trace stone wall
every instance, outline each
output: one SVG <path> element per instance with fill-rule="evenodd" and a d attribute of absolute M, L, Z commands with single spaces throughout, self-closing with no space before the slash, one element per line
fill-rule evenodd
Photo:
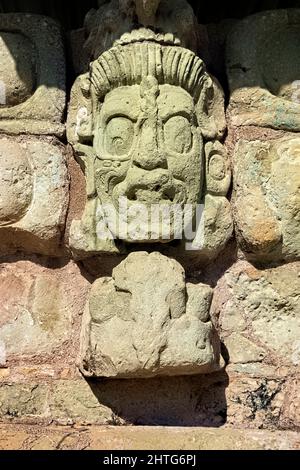
<path fill-rule="evenodd" d="M 17 13 L 0 13 L 0 54 L 0 422 L 17 424 L 148 425 L 196 426 L 297 431 L 300 426 L 299 378 L 300 348 L 300 137 L 299 47 L 300 9 L 265 11 L 240 19 L 200 25 L 193 9 L 184 0 L 136 2 L 112 0 L 86 16 L 84 27 L 72 30 L 67 39 L 53 18 Z M 170 239 L 163 238 L 164 222 L 155 226 L 156 235 L 150 234 L 142 223 L 139 239 L 114 231 L 105 205 L 115 203 L 116 194 L 146 205 L 201 204 L 204 210 L 190 249 L 174 235 L 178 227 L 172 221 Z M 70 92 L 71 71 L 77 76 Z M 65 49 L 69 50 L 67 82 Z M 0 2 L 3 11 L 7 12 L 7 2 Z"/>

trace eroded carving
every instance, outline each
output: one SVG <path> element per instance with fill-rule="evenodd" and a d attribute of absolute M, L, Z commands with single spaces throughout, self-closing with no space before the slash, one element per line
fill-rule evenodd
<path fill-rule="evenodd" d="M 14 223 L 21 219 L 25 214 L 31 202 L 33 193 L 33 169 L 25 149 L 17 143 L 11 140 L 5 139 L 0 139 L 0 226 Z"/>
<path fill-rule="evenodd" d="M 114 269 L 112 278 L 101 278 L 93 284 L 84 316 L 81 342 L 80 367 L 83 373 L 87 376 L 123 378 L 148 377 L 159 375 L 185 375 L 210 372 L 220 369 L 220 358 L 218 338 L 210 320 L 209 312 L 212 296 L 212 289 L 204 284 L 194 284 L 186 283 L 184 270 L 177 262 L 158 253 L 131 253 L 127 259 Z"/>
<path fill-rule="evenodd" d="M 64 135 L 63 115 L 65 104 L 65 74 L 64 55 L 61 37 L 60 29 L 56 22 L 46 17 L 32 15 L 14 14 L 0 14 L 0 132 L 11 134 L 18 134 L 55 135 L 60 136 Z"/>
<path fill-rule="evenodd" d="M 197 205 L 204 203 L 205 210 L 192 241 L 194 249 L 210 258 L 217 254 L 231 235 L 232 227 L 228 201 L 225 197 L 230 183 L 230 170 L 226 153 L 218 139 L 222 138 L 225 127 L 223 96 L 220 87 L 208 74 L 203 63 L 193 52 L 178 46 L 174 36 L 167 34 L 158 34 L 148 29 L 143 28 L 124 35 L 107 51 L 91 64 L 89 73 L 79 77 L 73 89 L 68 124 L 68 138 L 73 145 L 85 171 L 88 201 L 82 221 L 73 221 L 70 244 L 76 257 L 82 257 L 105 251 L 124 251 L 124 242 L 167 243 L 182 236 L 184 227 L 195 220 Z M 167 206 L 175 211 L 187 205 L 191 205 L 191 210 L 185 221 L 178 221 L 172 213 L 170 223 L 162 220 L 149 230 L 149 217 L 143 223 L 142 216 L 154 205 L 163 210 Z M 138 210 L 138 204 L 147 209 L 140 212 L 138 238 L 123 230 L 124 217 L 120 205 L 120 197 L 125 201 L 127 209 Z M 111 208 L 121 222 L 116 228 L 111 219 Z M 214 238 L 207 239 L 213 226 Z M 207 188 L 204 183 L 206 176 Z"/>
<path fill-rule="evenodd" d="M 2 136 L 0 142 L 0 253 L 5 254 L 19 250 L 53 256 L 58 256 L 62 255 L 61 239 L 64 228 L 68 203 L 69 184 L 63 146 L 53 139 L 48 140 L 45 136 L 43 140 L 33 137 L 6 137 Z"/>

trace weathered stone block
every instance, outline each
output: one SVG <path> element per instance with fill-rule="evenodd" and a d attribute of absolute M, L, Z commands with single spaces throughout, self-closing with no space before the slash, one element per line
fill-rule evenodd
<path fill-rule="evenodd" d="M 40 140 L 36 138 L 22 137 L 17 138 L 5 137 L 0 137 L 0 254 L 18 250 L 56 256 L 61 254 L 60 247 L 62 235 L 64 229 L 69 196 L 68 197 L 69 183 L 63 146 L 54 140 Z"/>
<path fill-rule="evenodd" d="M 24 134 L 55 135 L 60 136 L 64 135 L 63 115 L 65 104 L 65 68 L 63 47 L 60 29 L 57 23 L 51 19 L 41 16 L 18 14 L 0 14 L 0 132 L 11 134 Z"/>
<path fill-rule="evenodd" d="M 209 312 L 212 295 L 211 287 L 201 284 L 186 284 L 184 270 L 177 262 L 158 253 L 149 254 L 141 252 L 132 254 L 114 270 L 112 278 L 101 278 L 93 284 L 83 320 L 80 365 L 82 372 L 87 376 L 97 376 L 127 378 L 132 377 L 149 377 L 157 375 L 185 375 L 211 372 L 219 368 L 219 343 L 214 329 L 210 321 Z"/>
<path fill-rule="evenodd" d="M 253 15 L 238 22 L 229 36 L 227 43 L 227 72 L 231 94 L 228 114 L 233 126 L 242 126 L 253 125 L 295 131 L 300 131 L 300 95 L 299 91 L 300 63 L 299 53 L 300 41 L 300 9 L 288 9 L 287 10 L 269 11 Z"/>
<path fill-rule="evenodd" d="M 234 155 L 234 215 L 238 240 L 243 251 L 253 260 L 270 261 L 277 261 L 299 259 L 300 253 L 300 138 L 287 137 L 273 141 L 252 141 L 240 140 L 236 147 Z"/>
<path fill-rule="evenodd" d="M 75 423 L 86 424 L 108 424 L 112 422 L 113 416 L 112 418 L 113 412 L 98 400 L 89 384 L 85 380 L 57 381 L 53 383 L 49 403 L 49 407 L 52 419 L 56 422 L 62 424 L 71 424 Z"/>
<path fill-rule="evenodd" d="M 285 399 L 283 405 L 282 411 L 280 417 L 280 427 L 287 429 L 295 429 L 300 430 L 300 413 L 299 392 L 300 378 L 298 374 L 298 377 L 291 378 L 288 382 L 285 388 Z M 300 341 L 299 343 L 299 353 L 300 351 Z"/>
<path fill-rule="evenodd" d="M 5 349 L 7 358 L 29 354 L 51 353 L 54 348 L 62 344 L 64 340 L 68 339 L 70 332 L 71 322 L 70 313 L 64 309 L 64 301 L 60 286 L 57 279 L 48 275 L 36 273 L 36 277 L 32 279 L 31 275 L 27 280 L 25 274 L 19 271 L 14 274 L 10 272 L 1 273 L 0 278 L 0 289 L 2 301 L 0 309 L 1 313 L 0 334 L 1 343 Z"/>
<path fill-rule="evenodd" d="M 80 273 L 78 267 L 74 264 L 44 259 L 39 257 L 32 262 L 24 259 L 17 259 L 12 262 L 2 262 L 0 273 L 0 365 L 9 366 L 10 370 L 6 370 L 11 380 L 20 380 L 27 381 L 29 376 L 34 376 L 43 381 L 47 377 L 55 376 L 57 370 L 58 375 L 63 374 L 61 368 L 67 368 L 74 364 L 73 356 L 77 353 L 78 344 L 74 345 L 75 353 L 70 346 L 71 341 L 79 341 L 78 326 L 74 325 L 77 316 L 80 323 L 80 313 L 83 309 L 88 289 L 88 283 Z M 51 263 L 52 270 L 44 266 Z M 1 365 L 1 350 L 3 360 Z M 65 352 L 69 345 L 68 353 Z"/>
<path fill-rule="evenodd" d="M 245 262 L 239 262 L 225 273 L 222 297 L 226 296 L 226 301 L 219 299 L 218 304 L 213 305 L 215 310 L 220 309 L 219 318 L 219 327 L 223 341 L 228 350 L 229 361 L 236 364 L 263 363 L 276 366 L 288 366 L 290 371 L 299 366 L 300 360 L 300 310 L 299 306 L 300 284 L 300 266 L 298 262 L 292 263 L 268 270 L 259 270 Z M 255 369 L 257 374 L 261 368 L 261 375 L 266 374 L 262 364 Z"/>
<path fill-rule="evenodd" d="M 0 411 L 1 417 L 7 419 L 27 417 L 28 418 L 37 418 L 45 416 L 47 412 L 47 401 L 48 397 L 47 395 L 48 389 L 47 385 L 39 384 L 21 384 L 7 383 L 0 386 Z"/>

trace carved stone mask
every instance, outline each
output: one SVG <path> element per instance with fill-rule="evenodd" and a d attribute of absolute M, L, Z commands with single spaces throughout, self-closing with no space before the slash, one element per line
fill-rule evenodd
<path fill-rule="evenodd" d="M 159 205 L 162 211 L 167 205 L 177 204 L 182 207 L 186 204 L 196 205 L 200 201 L 202 185 L 203 153 L 203 144 L 201 135 L 198 129 L 193 99 L 183 88 L 167 84 L 159 85 L 155 77 L 149 76 L 142 79 L 141 85 L 124 86 L 111 91 L 106 97 L 97 118 L 94 141 L 97 158 L 95 165 L 96 173 L 96 187 L 99 198 L 105 204 L 112 202 L 118 213 L 121 197 L 129 209 L 143 205 L 150 216 L 153 205 Z M 164 235 L 167 242 L 169 233 L 171 240 L 175 235 L 175 224 L 171 222 L 171 227 L 151 227 L 161 241 Z M 149 218 L 145 217 L 145 227 L 140 227 L 141 233 L 145 234 L 145 240 L 154 241 L 147 231 Z M 123 238 L 117 227 L 116 237 Z M 130 234 L 126 241 L 130 241 Z"/>
<path fill-rule="evenodd" d="M 78 157 L 83 165 L 87 182 L 87 204 L 82 220 L 73 223 L 71 233 L 71 245 L 78 252 L 114 251 L 116 245 L 112 242 L 109 246 L 102 243 L 107 234 L 117 241 L 150 243 L 155 242 L 166 243 L 175 239 L 185 240 L 186 228 L 194 230 L 196 211 L 200 204 L 210 204 L 210 214 L 205 218 L 208 222 L 216 219 L 224 206 L 229 221 L 229 212 L 224 198 L 230 183 L 230 173 L 226 155 L 218 139 L 222 138 L 225 127 L 223 96 L 220 88 L 207 73 L 203 61 L 191 51 L 182 47 L 173 35 L 157 34 L 150 30 L 140 29 L 124 35 L 109 49 L 90 65 L 90 71 L 79 78 L 73 88 L 68 121 L 68 139 L 74 146 Z M 205 221 L 198 233 L 201 240 L 211 235 Z M 231 225 L 226 222 L 226 234 L 222 236 L 222 240 L 228 239 Z M 211 250 L 223 243 L 218 239 Z M 130 227 L 133 220 L 134 232 Z M 206 186 L 203 180 L 206 173 Z"/>

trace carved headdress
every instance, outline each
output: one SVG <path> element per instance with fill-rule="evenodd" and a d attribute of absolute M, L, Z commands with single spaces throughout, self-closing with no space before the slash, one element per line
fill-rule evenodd
<path fill-rule="evenodd" d="M 166 83 L 172 85 L 179 86 L 186 90 L 197 101 L 205 82 L 206 86 L 214 86 L 206 73 L 203 61 L 190 50 L 180 47 L 180 41 L 171 34 L 157 34 L 152 31 L 143 28 L 123 35 L 120 40 L 116 41 L 113 47 L 104 53 L 90 65 L 90 80 L 96 94 L 100 99 L 109 91 L 120 86 L 139 84 L 149 75 L 155 77 L 160 85 Z"/>
<path fill-rule="evenodd" d="M 171 33 L 163 34 L 145 28 L 141 28 L 124 34 L 115 42 L 111 48 L 101 54 L 99 58 L 92 62 L 88 73 L 79 77 L 73 91 L 77 96 L 76 100 L 71 99 L 71 103 L 80 101 L 83 108 L 88 110 L 88 116 L 92 117 L 108 92 L 121 86 L 127 86 L 141 84 L 146 77 L 151 76 L 157 80 L 158 84 L 168 84 L 178 86 L 186 90 L 193 98 L 195 103 L 199 126 L 204 137 L 209 140 L 221 138 L 224 132 L 225 124 L 223 109 L 223 96 L 220 88 L 214 79 L 207 73 L 204 63 L 194 52 L 181 46 L 181 41 Z M 90 119 L 78 121 L 78 108 L 69 112 L 69 141 L 73 143 L 80 141 L 80 136 L 91 135 L 93 125 Z"/>

